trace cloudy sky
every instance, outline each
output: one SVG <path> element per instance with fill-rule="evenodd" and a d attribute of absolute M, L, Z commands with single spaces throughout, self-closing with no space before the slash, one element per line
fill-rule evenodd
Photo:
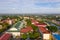
<path fill-rule="evenodd" d="M 0 0 L 0 13 L 49 13 L 47 14 L 52 13 L 60 13 L 60 0 Z"/>

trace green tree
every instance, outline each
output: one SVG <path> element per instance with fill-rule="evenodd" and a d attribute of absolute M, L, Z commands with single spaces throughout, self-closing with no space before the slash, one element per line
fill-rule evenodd
<path fill-rule="evenodd" d="M 52 32 L 57 32 L 58 30 L 56 26 L 47 26 L 48 30 L 50 30 Z"/>
<path fill-rule="evenodd" d="M 27 25 L 30 26 L 31 26 L 31 20 L 30 19 L 26 19 Z"/>
<path fill-rule="evenodd" d="M 38 30 L 38 27 L 34 25 L 31 25 L 31 26 L 35 32 L 36 31 Z"/>
<path fill-rule="evenodd" d="M 22 33 L 21 38 L 26 39 L 27 39 L 27 34 L 23 34 Z"/>
<path fill-rule="evenodd" d="M 38 38 L 40 34 L 37 32 L 32 32 L 34 33 L 29 33 L 29 37 L 32 38 Z"/>

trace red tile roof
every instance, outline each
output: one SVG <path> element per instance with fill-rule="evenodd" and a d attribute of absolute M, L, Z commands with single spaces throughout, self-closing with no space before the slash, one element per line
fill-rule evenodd
<path fill-rule="evenodd" d="M 0 40 L 8 40 L 11 36 L 11 34 L 6 33 L 4 34 L 0 37 Z"/>
<path fill-rule="evenodd" d="M 35 26 L 37 26 L 42 33 L 50 33 L 50 31 L 49 31 L 45 28 L 46 24 L 44 23 L 40 23 L 36 20 L 32 20 L 32 24 L 33 22 Z M 36 23 L 37 22 L 39 23 Z"/>
<path fill-rule="evenodd" d="M 36 26 L 39 25 L 47 25 L 44 23 L 40 23 L 36 20 L 32 20 L 32 24 L 33 22 L 35 26 L 36 24 Z"/>
<path fill-rule="evenodd" d="M 39 27 L 39 30 L 43 33 L 50 33 L 50 31 L 49 31 L 44 27 Z"/>
<path fill-rule="evenodd" d="M 42 27 L 46 27 L 46 24 L 45 23 L 41 24 L 43 23 L 37 23 L 33 25 L 36 25 L 34 26 Z"/>
<path fill-rule="evenodd" d="M 34 20 L 30 21 L 33 23 L 40 23 L 38 21 Z"/>
<path fill-rule="evenodd" d="M 20 32 L 25 33 L 30 32 L 28 31 L 33 31 L 32 27 L 28 27 L 21 29 Z"/>
<path fill-rule="evenodd" d="M 47 25 L 44 23 L 36 23 L 36 25 Z"/>

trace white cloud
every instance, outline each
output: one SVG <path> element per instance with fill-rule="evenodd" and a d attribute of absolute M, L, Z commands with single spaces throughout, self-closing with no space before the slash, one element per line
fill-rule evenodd
<path fill-rule="evenodd" d="M 37 2 L 60 2 L 60 0 L 34 0 Z"/>
<path fill-rule="evenodd" d="M 59 3 L 54 5 L 59 6 L 60 6 L 60 3 L 57 2 L 60 2 L 60 0 L 8 0 L 4 2 L 0 2 L 0 12 L 5 13 L 60 13 L 60 7 L 54 8 L 47 6 L 49 7 L 46 7 L 42 6 L 44 7 L 39 6 L 39 7 L 35 5 L 35 3 L 39 3 L 43 2 L 41 3 L 46 2 L 55 2 Z"/>

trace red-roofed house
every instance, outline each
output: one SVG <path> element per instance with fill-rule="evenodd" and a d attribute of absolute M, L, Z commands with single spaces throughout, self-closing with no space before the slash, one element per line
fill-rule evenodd
<path fill-rule="evenodd" d="M 0 40 L 9 40 L 11 38 L 11 34 L 7 33 L 3 34 L 0 38 Z"/>
<path fill-rule="evenodd" d="M 44 23 L 40 23 L 36 20 L 32 20 L 32 24 L 38 27 L 41 34 L 43 38 L 43 40 L 50 40 L 51 33 L 49 32 L 51 31 L 47 31 L 49 30 L 45 27 L 48 26 Z"/>
<path fill-rule="evenodd" d="M 43 37 L 43 40 L 49 40 L 50 39 L 50 35 L 51 35 L 50 31 L 47 31 L 49 30 L 44 27 L 39 27 L 39 30 Z"/>
<path fill-rule="evenodd" d="M 7 24 L 12 25 L 12 20 L 10 19 L 6 19 L 1 22 L 5 23 L 9 23 Z"/>
<path fill-rule="evenodd" d="M 30 32 L 34 32 L 33 31 L 32 27 L 28 26 L 29 27 L 24 28 L 23 27 L 20 31 L 21 34 Z"/>
<path fill-rule="evenodd" d="M 45 27 L 48 26 L 44 23 L 36 23 L 35 26 L 41 27 Z"/>
<path fill-rule="evenodd" d="M 40 23 L 36 20 L 32 20 L 32 22 L 31 20 L 32 24 L 36 25 L 35 26 L 41 27 L 45 27 L 48 26 L 44 23 Z"/>
<path fill-rule="evenodd" d="M 30 21 L 32 22 L 32 24 L 40 23 L 38 21 L 34 20 Z"/>

